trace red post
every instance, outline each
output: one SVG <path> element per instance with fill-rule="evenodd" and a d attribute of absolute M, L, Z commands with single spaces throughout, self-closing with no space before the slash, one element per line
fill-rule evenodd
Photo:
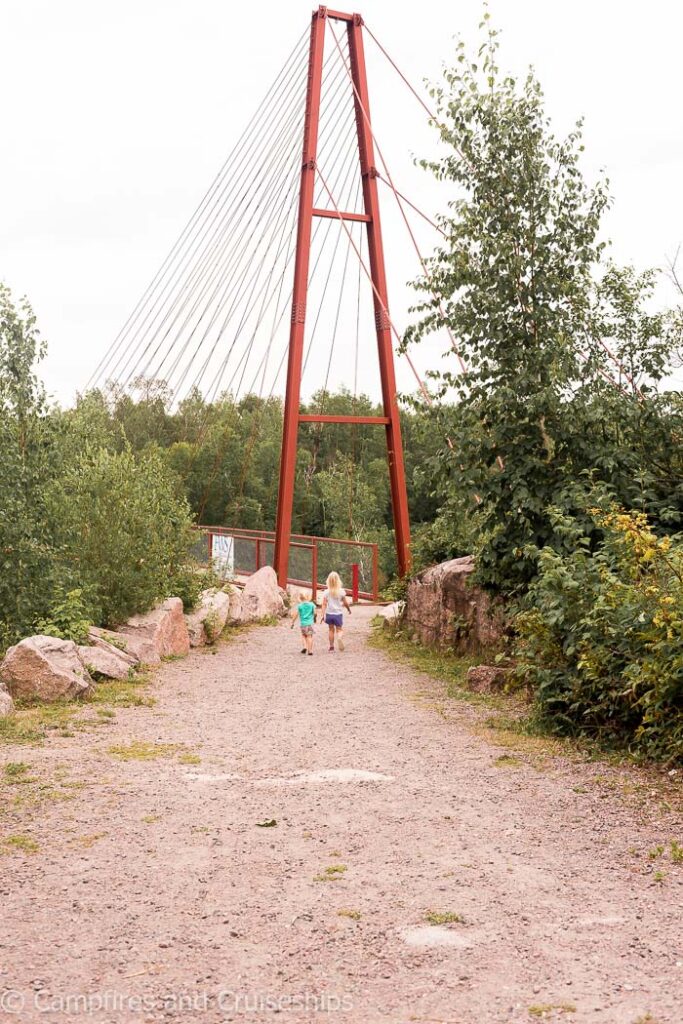
<path fill-rule="evenodd" d="M 353 602 L 357 604 L 359 597 L 359 563 L 353 563 L 351 567 L 352 571 L 352 594 Z"/>
<path fill-rule="evenodd" d="M 395 539 L 399 576 L 405 575 L 410 565 L 410 529 L 402 442 L 393 357 L 388 297 L 380 218 L 377 173 L 374 160 L 374 146 L 369 124 L 370 109 L 362 30 L 362 17 L 355 13 L 347 26 L 352 78 L 357 91 L 354 95 L 365 212 L 371 217 L 367 225 L 368 247 L 372 279 L 376 289 L 373 293 L 384 414 L 390 421 L 385 427 L 386 433 Z"/>
<path fill-rule="evenodd" d="M 318 548 L 317 541 L 314 539 L 312 546 L 312 554 L 311 552 L 312 562 L 311 572 L 312 578 L 312 600 L 315 604 L 317 598 L 318 574 Z"/>
<path fill-rule="evenodd" d="M 302 164 L 300 187 L 296 254 L 284 416 L 274 557 L 274 566 L 280 586 L 285 587 L 287 583 L 291 527 L 296 467 L 298 424 L 310 253 L 321 90 L 326 8 L 320 7 L 312 16 Z"/>
<path fill-rule="evenodd" d="M 258 571 L 261 566 L 261 539 L 257 537 L 255 544 L 255 570 Z"/>

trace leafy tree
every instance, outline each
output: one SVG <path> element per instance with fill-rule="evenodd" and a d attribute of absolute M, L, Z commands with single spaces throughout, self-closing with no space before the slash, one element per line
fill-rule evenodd
<path fill-rule="evenodd" d="M 177 479 L 169 471 L 159 453 L 151 448 L 137 457 L 129 448 L 117 454 L 98 447 L 87 451 L 52 484 L 47 500 L 48 512 L 56 533 L 57 543 L 92 598 L 91 614 L 93 618 L 106 624 L 116 624 L 132 614 L 148 610 L 157 600 L 173 593 L 175 578 L 181 573 L 193 540 L 191 514 L 185 498 L 180 492 Z"/>
<path fill-rule="evenodd" d="M 560 505 L 570 512 L 581 510 L 588 474 L 606 481 L 627 506 L 636 500 L 634 481 L 641 481 L 640 501 L 650 500 L 654 482 L 634 440 L 637 426 L 657 414 L 649 398 L 652 383 L 663 376 L 676 329 L 672 319 L 646 313 L 653 277 L 609 266 L 600 274 L 604 244 L 599 237 L 601 218 L 609 202 L 605 181 L 586 185 L 578 163 L 583 149 L 580 123 L 563 142 L 553 137 L 539 85 L 531 72 L 521 84 L 501 74 L 497 62 L 498 41 L 486 14 L 487 37 L 476 61 L 468 61 L 463 44 L 458 45 L 456 67 L 445 74 L 445 85 L 434 89 L 444 156 L 422 164 L 440 180 L 456 184 L 458 196 L 439 222 L 446 238 L 427 263 L 427 276 L 415 284 L 423 297 L 416 309 L 421 316 L 406 335 L 406 344 L 416 343 L 432 332 L 447 330 L 468 366 L 462 373 L 450 349 L 444 369 L 430 374 L 440 399 L 456 398 L 457 408 L 446 413 L 454 448 L 443 443 L 431 466 L 434 487 L 446 491 L 441 525 L 457 521 L 466 495 L 471 499 L 480 579 L 491 587 L 507 591 L 523 590 L 536 573 L 538 553 L 548 543 L 561 543 L 547 509 Z M 616 387 L 604 380 L 619 372 L 616 364 L 627 368 Z M 431 424 L 435 434 L 445 413 L 441 406 Z"/>
<path fill-rule="evenodd" d="M 0 460 L 0 649 L 29 631 L 36 616 L 47 612 L 56 569 L 43 498 L 43 483 L 52 474 L 53 436 L 45 393 L 34 372 L 34 364 L 44 356 L 45 346 L 39 336 L 33 311 L 25 299 L 15 306 L 9 289 L 0 283 Z"/>

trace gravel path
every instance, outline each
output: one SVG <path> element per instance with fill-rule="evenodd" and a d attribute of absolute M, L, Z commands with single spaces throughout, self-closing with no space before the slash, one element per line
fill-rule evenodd
<path fill-rule="evenodd" d="M 28 836 L 40 845 L 34 853 L 14 847 L 0 861 L 0 1001 L 8 1018 L 23 1021 L 217 1021 L 269 1019 L 291 1022 L 451 1022 L 457 1024 L 509 1024 L 540 1020 L 636 1024 L 683 1021 L 682 865 L 673 864 L 667 851 L 650 864 L 648 851 L 683 835 L 675 816 L 648 821 L 639 803 L 595 781 L 612 770 L 562 757 L 521 764 L 475 732 L 470 706 L 454 701 L 448 714 L 438 714 L 438 685 L 365 645 L 370 611 L 358 609 L 350 621 L 347 652 L 329 656 L 319 629 L 317 655 L 304 658 L 286 624 L 253 630 L 220 647 L 164 666 L 153 683 L 156 707 L 120 709 L 107 725 L 69 737 L 55 737 L 39 748 L 0 747 L 1 761 L 24 759 L 42 784 L 2 787 L 4 834 Z M 134 742 L 165 745 L 156 760 L 119 759 L 109 749 Z M 463 920 L 430 924 L 429 914 L 456 915 Z"/>

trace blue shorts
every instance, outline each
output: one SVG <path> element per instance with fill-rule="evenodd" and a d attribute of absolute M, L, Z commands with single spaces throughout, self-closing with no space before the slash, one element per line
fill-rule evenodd
<path fill-rule="evenodd" d="M 333 626 L 340 629 L 343 628 L 343 614 L 336 614 L 326 613 L 325 617 L 325 621 L 328 625 Z"/>

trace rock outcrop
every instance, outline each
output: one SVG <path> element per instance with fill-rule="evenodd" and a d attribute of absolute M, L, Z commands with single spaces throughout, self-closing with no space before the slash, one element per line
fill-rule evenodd
<path fill-rule="evenodd" d="M 500 646 L 505 628 L 503 608 L 482 589 L 469 583 L 475 566 L 473 559 L 468 556 L 435 565 L 421 572 L 409 582 L 404 621 L 407 629 L 425 645 L 453 649 L 461 653 L 475 653 Z"/>
<path fill-rule="evenodd" d="M 148 613 L 134 616 L 120 627 L 120 632 L 126 637 L 149 642 L 157 658 L 151 658 L 145 645 L 145 656 L 141 656 L 141 660 L 150 664 L 157 662 L 163 657 L 188 655 L 190 647 L 190 642 L 181 599 L 173 597 L 168 599 Z M 136 653 L 134 647 L 130 648 Z"/>
<path fill-rule="evenodd" d="M 252 622 L 270 616 L 281 616 L 285 611 L 285 603 L 278 585 L 276 573 L 272 567 L 266 565 L 250 576 L 242 592 L 242 605 L 241 622 Z"/>
<path fill-rule="evenodd" d="M 13 698 L 36 698 L 47 701 L 85 696 L 92 688 L 92 680 L 81 659 L 76 644 L 69 640 L 61 640 L 50 636 L 36 635 L 25 639 L 8 650 L 0 666 L 0 678 Z"/>
<path fill-rule="evenodd" d="M 214 642 L 223 630 L 227 622 L 231 606 L 231 595 L 214 587 L 201 593 L 195 610 L 185 616 L 191 648 Z"/>

